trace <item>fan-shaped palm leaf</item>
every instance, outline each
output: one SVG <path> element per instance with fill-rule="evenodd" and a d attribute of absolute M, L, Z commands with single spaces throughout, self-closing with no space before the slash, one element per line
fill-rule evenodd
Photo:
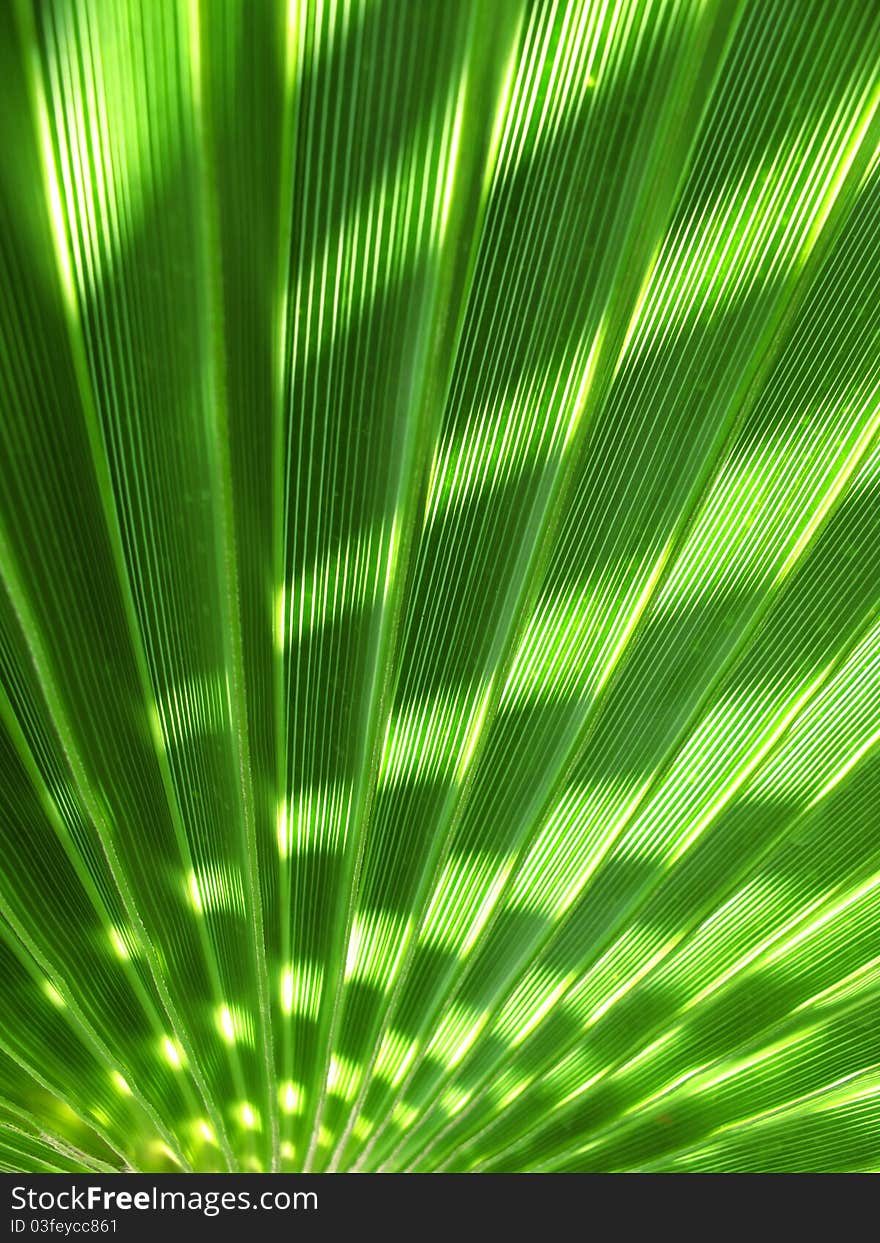
<path fill-rule="evenodd" d="M 880 9 L 830 0 L 39 0 L 16 0 L 0 12 L 0 219 L 0 902 L 0 1167 L 11 1169 L 801 1170 L 877 1168 L 880 1097 L 880 692 L 880 161 Z"/>

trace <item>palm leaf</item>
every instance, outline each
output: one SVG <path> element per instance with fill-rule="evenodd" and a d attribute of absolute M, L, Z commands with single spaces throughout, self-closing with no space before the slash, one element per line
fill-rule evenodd
<path fill-rule="evenodd" d="M 880 275 L 880 15 L 870 3 L 599 0 L 17 0 L 0 14 L 2 181 L 0 251 L 0 895 L 0 1167 L 8 1169 L 783 1170 L 877 1169 L 880 864 L 880 381 L 876 292 Z"/>

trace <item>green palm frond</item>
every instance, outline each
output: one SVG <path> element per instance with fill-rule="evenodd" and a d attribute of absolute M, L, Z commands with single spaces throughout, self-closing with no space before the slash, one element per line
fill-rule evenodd
<path fill-rule="evenodd" d="M 0 10 L 0 768 L 0 1168 L 15 1170 L 859 1170 L 880 1168 L 880 316 L 880 8 L 818 0 L 19 0 Z"/>

